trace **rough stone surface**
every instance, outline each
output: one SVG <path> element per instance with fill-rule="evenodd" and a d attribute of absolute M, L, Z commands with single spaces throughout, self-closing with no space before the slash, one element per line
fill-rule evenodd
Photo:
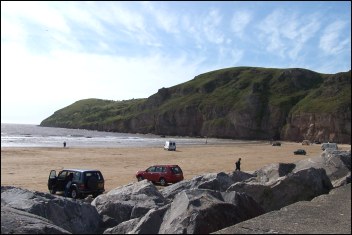
<path fill-rule="evenodd" d="M 69 234 L 71 233 L 55 225 L 50 221 L 42 217 L 23 211 L 11 208 L 7 206 L 1 206 L 1 234 Z"/>
<path fill-rule="evenodd" d="M 327 175 L 331 181 L 334 187 L 337 187 L 351 182 L 350 176 L 351 168 L 351 151 L 340 151 L 336 150 L 332 151 L 326 150 L 320 156 L 306 159 L 296 162 L 296 166 L 293 172 L 297 172 L 303 169 L 306 169 L 311 167 L 316 168 L 321 168 L 325 169 Z"/>
<path fill-rule="evenodd" d="M 264 210 L 250 197 L 245 194 L 234 192 L 222 192 L 204 189 L 191 189 L 183 191 L 176 195 L 172 203 L 160 208 L 150 210 L 136 225 L 133 220 L 129 225 L 136 226 L 126 230 L 125 223 L 122 230 L 118 224 L 115 231 L 122 231 L 134 234 L 173 234 L 177 233 L 198 234 L 206 234 L 236 223 L 249 219 L 264 213 Z"/>
<path fill-rule="evenodd" d="M 270 212 L 254 218 L 215 232 L 213 234 L 265 234 L 263 233 L 293 234 L 351 234 L 351 183 L 332 190 L 331 190 L 329 194 L 319 196 L 310 201 L 303 201 L 292 204 L 279 210 Z"/>
<path fill-rule="evenodd" d="M 202 175 L 196 176 L 189 180 L 185 180 L 169 186 L 161 191 L 164 197 L 171 200 L 175 197 L 175 195 L 184 190 L 189 189 L 195 189 L 197 188 L 202 189 L 206 189 L 220 191 L 226 191 L 228 187 L 237 182 L 245 180 L 254 176 L 254 175 L 240 171 L 239 171 L 228 174 L 223 172 L 217 173 L 210 173 Z"/>
<path fill-rule="evenodd" d="M 85 203 L 81 201 L 50 194 L 38 192 L 35 192 L 19 188 L 6 186 L 6 187 L 1 186 L 1 206 L 6 206 L 40 216 L 47 219 L 57 226 L 58 226 L 72 233 L 93 233 L 97 232 L 101 223 L 101 219 L 95 208 L 89 204 Z"/>
<path fill-rule="evenodd" d="M 133 183 L 123 186 L 116 188 L 112 190 L 106 194 L 103 194 L 94 199 L 91 204 L 95 207 L 100 215 L 103 216 L 103 229 L 111 228 L 117 225 L 122 222 L 127 221 L 134 218 L 138 218 L 144 216 L 150 209 L 160 207 L 165 205 L 165 199 L 155 186 L 150 182 L 146 180 L 141 181 Z"/>
<path fill-rule="evenodd" d="M 308 168 L 295 173 L 290 173 L 286 176 L 280 177 L 275 181 L 270 181 L 270 184 L 255 181 L 255 180 L 247 182 L 239 182 L 229 187 L 227 191 L 245 192 L 250 196 L 265 209 L 266 212 L 279 209 L 284 206 L 286 206 L 295 202 L 303 200 L 310 200 L 319 195 L 328 193 L 332 186 L 330 181 L 326 174 L 324 169 Z"/>

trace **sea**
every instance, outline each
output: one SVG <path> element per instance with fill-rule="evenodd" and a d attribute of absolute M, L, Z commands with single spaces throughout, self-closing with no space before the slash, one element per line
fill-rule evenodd
<path fill-rule="evenodd" d="M 175 141 L 178 147 L 187 145 L 222 144 L 248 143 L 248 141 L 228 139 L 208 138 L 201 138 L 177 136 L 162 136 L 151 134 L 138 134 L 126 133 L 108 132 L 80 129 L 57 128 L 51 127 L 43 127 L 38 125 L 28 124 L 17 124 L 1 123 L 1 148 L 10 147 L 63 147 L 63 143 L 66 142 L 66 147 L 108 147 L 112 148 L 127 147 L 163 147 L 166 141 L 170 140 Z"/>

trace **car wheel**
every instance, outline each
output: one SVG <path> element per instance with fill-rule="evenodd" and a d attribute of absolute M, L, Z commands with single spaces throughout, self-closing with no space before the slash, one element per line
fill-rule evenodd
<path fill-rule="evenodd" d="M 144 180 L 143 176 L 139 176 L 138 175 L 137 180 L 140 181 Z"/>
<path fill-rule="evenodd" d="M 79 198 L 79 195 L 76 189 L 72 189 L 71 194 L 71 198 L 75 199 Z"/>
<path fill-rule="evenodd" d="M 160 179 L 160 183 L 162 186 L 166 186 L 167 183 L 165 179 L 163 178 Z"/>
<path fill-rule="evenodd" d="M 55 194 L 56 192 L 57 191 L 53 188 L 49 190 L 51 194 Z"/>

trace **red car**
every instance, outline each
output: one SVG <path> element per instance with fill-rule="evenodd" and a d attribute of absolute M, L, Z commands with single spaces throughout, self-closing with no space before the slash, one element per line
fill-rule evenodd
<path fill-rule="evenodd" d="M 181 169 L 178 165 L 155 165 L 150 167 L 144 171 L 139 171 L 136 173 L 136 177 L 138 181 L 140 181 L 146 179 L 154 183 L 159 183 L 163 186 L 167 185 L 169 183 L 176 183 L 183 180 L 184 179 L 182 170 Z"/>

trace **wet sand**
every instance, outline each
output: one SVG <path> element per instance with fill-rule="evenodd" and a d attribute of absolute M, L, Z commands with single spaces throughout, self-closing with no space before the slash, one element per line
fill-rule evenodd
<path fill-rule="evenodd" d="M 266 165 L 272 163 L 288 163 L 295 162 L 302 159 L 319 156 L 322 152 L 321 145 L 314 145 L 304 146 L 300 143 L 282 142 L 282 146 L 272 146 L 267 142 L 257 143 L 216 145 L 209 144 L 186 146 L 177 146 L 177 151 L 168 151 L 156 147 L 144 148 L 139 147 L 133 148 L 21 148 L 1 148 L 1 186 L 9 185 L 42 192 L 48 192 L 47 183 L 50 170 L 54 169 L 58 171 L 64 168 L 98 169 L 102 172 L 105 179 L 105 190 L 109 191 L 115 188 L 132 182 L 136 182 L 135 173 L 139 170 L 143 170 L 154 164 L 177 164 L 182 168 L 185 179 L 190 179 L 195 176 L 207 173 L 215 173 L 222 172 L 231 173 L 235 168 L 235 162 L 241 157 L 241 170 L 249 172 L 257 170 Z M 300 148 L 307 150 L 307 155 L 294 155 L 292 152 Z M 351 149 L 351 145 L 339 145 L 339 149 L 343 150 L 347 150 Z"/>

